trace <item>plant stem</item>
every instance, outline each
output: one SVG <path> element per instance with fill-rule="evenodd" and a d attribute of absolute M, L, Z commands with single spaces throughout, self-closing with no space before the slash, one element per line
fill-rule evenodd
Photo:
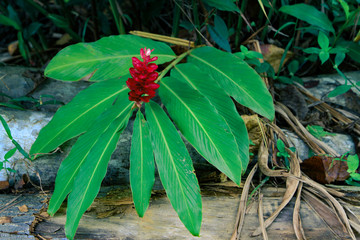
<path fill-rule="evenodd" d="M 260 183 L 259 185 L 255 187 L 255 188 L 250 194 L 248 198 L 247 204 L 246 205 L 248 206 L 252 197 L 256 191 L 264 185 L 270 178 L 269 176 L 266 176 Z"/>
<path fill-rule="evenodd" d="M 95 42 L 97 40 L 99 35 L 98 22 L 98 16 L 97 9 L 96 0 L 91 0 L 91 6 L 92 4 L 91 8 L 92 14 L 93 20 L 92 18 L 94 25 L 94 38 Z"/>
<path fill-rule="evenodd" d="M 116 0 L 109 0 L 112 12 L 117 28 L 120 35 L 125 34 L 126 34 L 122 19 L 121 18 L 117 9 L 117 5 Z"/>
<path fill-rule="evenodd" d="M 243 21 L 242 14 L 244 13 L 247 6 L 248 1 L 247 0 L 243 0 L 241 4 L 241 8 L 240 10 L 241 14 L 239 16 L 236 30 L 235 39 L 235 49 L 238 49 L 240 44 L 240 38 L 241 32 Z"/>
<path fill-rule="evenodd" d="M 198 0 L 192 0 L 192 5 L 194 21 L 195 28 L 197 29 L 196 34 L 196 45 L 202 44 L 201 43 L 201 38 L 199 33 L 200 31 L 200 25 L 198 9 Z"/>
<path fill-rule="evenodd" d="M 261 39 L 263 42 L 267 34 L 268 28 L 267 24 L 268 25 L 269 24 L 272 17 L 274 13 L 275 9 L 276 0 L 273 0 L 271 4 L 271 8 L 269 14 L 268 13 L 268 18 L 266 22 L 265 27 L 263 30 L 261 37 Z"/>
<path fill-rule="evenodd" d="M 159 76 L 155 82 L 156 83 L 158 83 L 173 67 L 186 57 L 196 48 L 192 49 L 191 49 L 180 55 L 164 69 Z"/>
<path fill-rule="evenodd" d="M 173 23 L 172 30 L 172 32 L 171 36 L 173 37 L 177 37 L 178 35 L 179 29 L 180 13 L 180 9 L 177 3 L 175 3 Z M 175 1 L 177 0 L 173 0 Z"/>

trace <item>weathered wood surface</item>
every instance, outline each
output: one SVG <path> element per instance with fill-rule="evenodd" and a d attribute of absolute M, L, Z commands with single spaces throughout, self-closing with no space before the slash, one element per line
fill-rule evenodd
<path fill-rule="evenodd" d="M 177 239 L 202 239 L 221 240 L 230 239 L 233 232 L 239 203 L 240 189 L 230 187 L 209 186 L 202 188 L 203 196 L 203 219 L 200 237 L 193 237 L 185 228 L 172 208 L 169 200 L 159 191 L 153 196 L 148 210 L 143 218 L 138 218 L 131 202 L 131 194 L 129 190 L 121 190 L 117 188 L 109 192 L 110 187 L 102 190 L 95 202 L 82 219 L 75 239 L 112 239 L 116 240 Z M 55 217 L 50 218 L 36 224 L 34 231 L 30 232 L 31 226 L 35 219 L 34 214 L 39 213 L 44 206 L 45 196 L 40 194 L 25 194 L 16 199 L 10 207 L 3 211 L 2 207 L 14 199 L 17 195 L 0 195 L 0 217 L 11 217 L 11 223 L 0 224 L 0 239 L 8 240 L 17 239 L 35 239 L 34 235 L 39 239 L 65 239 L 64 230 L 65 218 L 65 207 L 61 208 Z M 300 213 L 305 234 L 308 239 L 326 240 L 339 239 L 312 208 L 302 201 Z M 280 214 L 276 220 L 267 230 L 269 239 L 296 239 L 294 233 L 292 225 L 292 217 L 294 202 L 293 200 Z M 276 188 L 266 186 L 260 191 L 264 194 L 263 205 L 264 218 L 266 218 L 279 206 L 285 188 Z M 253 240 L 262 239 L 262 235 L 254 237 L 249 236 L 259 225 L 257 210 L 259 202 L 253 201 L 248 208 L 241 236 L 243 240 Z M 352 206 L 351 210 L 360 218 L 360 207 Z M 17 208 L 25 204 L 28 208 L 28 212 L 22 212 Z M 360 239 L 359 233 L 356 238 Z"/>
<path fill-rule="evenodd" d="M 238 190 L 226 190 L 216 191 L 214 187 L 210 196 L 208 191 L 203 191 L 206 195 L 202 197 L 203 203 L 203 219 L 201 233 L 200 237 L 192 237 L 180 221 L 167 198 L 163 196 L 152 198 L 150 206 L 143 219 L 138 217 L 132 205 L 126 205 L 128 200 L 123 198 L 118 203 L 124 203 L 123 207 L 108 211 L 115 215 L 105 218 L 100 219 L 95 217 L 101 215 L 104 210 L 99 210 L 96 214 L 96 209 L 101 208 L 107 201 L 96 202 L 91 211 L 85 214 L 81 221 L 76 237 L 76 239 L 132 239 L 136 240 L 151 239 L 204 239 L 219 240 L 230 239 L 233 232 L 239 200 Z M 300 213 L 306 238 L 321 240 L 338 239 L 322 219 L 303 200 L 300 211 Z M 269 239 L 296 239 L 292 225 L 292 217 L 294 202 L 293 200 L 280 214 L 276 220 L 267 230 Z M 64 238 L 64 232 L 65 214 L 63 210 L 53 218 L 51 218 L 39 224 L 34 232 L 46 238 Z M 248 209 L 244 225 L 240 239 L 249 240 L 263 239 L 261 235 L 257 237 L 250 237 L 251 233 L 259 226 L 258 213 L 257 215 L 258 202 L 253 202 Z M 263 202 L 264 217 L 267 218 L 276 208 L 280 204 L 282 196 L 284 192 L 284 188 L 276 188 L 270 187 L 263 190 L 264 197 Z M 360 218 L 360 208 L 355 206 L 351 208 L 355 214 Z M 360 239 L 360 235 L 356 236 Z"/>

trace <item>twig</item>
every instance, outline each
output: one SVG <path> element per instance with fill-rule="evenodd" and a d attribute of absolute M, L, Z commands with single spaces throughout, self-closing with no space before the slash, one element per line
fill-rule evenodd
<path fill-rule="evenodd" d="M 249 192 L 250 184 L 254 175 L 258 168 L 258 164 L 255 164 L 253 168 L 249 174 L 246 180 L 242 191 L 239 205 L 236 222 L 235 223 L 235 227 L 231 240 L 236 240 L 240 239 L 240 236 L 245 217 L 246 209 L 246 200 Z"/>

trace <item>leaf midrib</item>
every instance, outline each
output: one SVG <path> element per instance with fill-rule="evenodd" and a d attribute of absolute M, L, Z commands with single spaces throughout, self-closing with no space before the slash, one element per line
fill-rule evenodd
<path fill-rule="evenodd" d="M 53 136 L 50 140 L 47 141 L 48 143 L 52 141 L 64 131 L 80 118 L 91 110 L 95 108 L 99 105 L 106 101 L 114 96 L 114 95 L 119 94 L 127 89 L 127 87 L 125 87 L 120 90 L 110 95 L 97 103 L 90 108 L 85 111 L 73 120 L 63 128 L 54 135 Z M 50 144 L 46 144 L 41 148 L 37 151 L 37 152 L 41 153 L 43 149 L 49 145 Z"/>
<path fill-rule="evenodd" d="M 166 146 L 166 148 L 169 154 L 168 155 L 170 156 L 172 165 L 173 165 L 174 170 L 178 168 L 176 168 L 174 161 L 173 156 L 167 143 L 166 138 L 159 122 L 151 106 L 150 109 L 154 117 L 155 121 L 158 126 L 158 128 Z M 180 189 L 184 199 L 186 199 L 186 195 L 181 184 L 180 184 L 181 182 L 179 177 L 178 170 L 174 171 L 177 179 L 178 180 Z M 195 226 L 189 210 L 189 206 L 186 200 L 185 203 L 187 207 L 186 209 L 190 220 L 193 226 Z"/>
<path fill-rule="evenodd" d="M 107 60 L 111 59 L 115 59 L 130 58 L 138 55 L 130 54 L 128 55 L 119 55 L 108 57 L 99 58 L 95 58 L 87 60 L 77 61 L 75 63 L 73 62 L 66 64 L 61 65 L 56 67 L 50 68 L 49 70 L 45 70 L 45 74 L 47 75 L 51 72 L 55 70 L 63 68 L 67 68 L 68 66 L 81 64 L 91 62 L 95 62 Z M 166 54 L 157 54 L 157 56 L 166 57 L 175 58 L 174 56 Z"/>
<path fill-rule="evenodd" d="M 232 172 L 226 163 L 223 157 L 223 156 L 217 147 L 217 146 L 213 141 L 211 137 L 210 137 L 208 133 L 205 129 L 203 125 L 201 124 L 199 120 L 195 115 L 194 113 L 180 97 L 170 88 L 163 82 L 162 81 L 162 85 L 168 89 L 188 110 L 194 118 L 198 123 L 205 133 L 216 151 L 221 157 L 222 162 L 223 162 L 227 169 L 228 169 L 229 173 L 233 173 Z M 233 177 L 235 177 L 234 175 Z"/>
<path fill-rule="evenodd" d="M 193 57 L 202 62 L 210 67 L 214 69 L 220 73 L 232 82 L 239 88 L 242 89 L 243 93 L 244 94 L 245 94 L 250 98 L 254 101 L 253 102 L 261 108 L 261 104 L 260 106 L 258 103 L 251 95 L 247 94 L 247 90 L 246 92 L 243 87 L 242 87 L 238 84 L 231 78 L 225 73 L 216 67 L 212 64 L 207 61 L 204 60 L 196 56 L 197 55 L 189 54 Z"/>
<path fill-rule="evenodd" d="M 185 80 L 195 89 L 201 92 L 192 82 L 186 75 L 186 74 L 183 73 L 179 68 L 175 66 L 174 68 L 178 71 Z M 239 149 L 240 145 L 239 147 L 238 143 L 237 139 L 235 135 L 231 129 L 231 128 L 228 122 L 225 118 L 225 117 L 222 116 L 226 124 L 229 128 L 231 133 L 233 136 L 237 146 L 238 146 Z M 243 164 L 241 160 L 240 163 L 242 170 L 243 168 L 242 164 Z M 215 106 L 213 107 L 217 110 Z M 205 97 L 208 99 L 206 96 Z M 240 150 L 239 153 L 240 155 Z M 210 102 L 210 99 L 209 100 Z M 221 114 L 220 115 L 221 117 Z"/>
<path fill-rule="evenodd" d="M 91 174 L 90 178 L 84 192 L 83 196 L 85 196 L 87 193 L 93 179 L 95 175 L 95 173 L 98 169 L 98 167 L 105 153 L 108 148 L 110 143 L 113 139 L 114 137 L 118 132 L 118 128 L 116 128 L 116 132 L 115 130 L 110 138 L 101 154 L 101 155 L 94 168 L 93 174 Z M 78 215 L 83 204 L 85 199 L 85 197 L 82 197 L 80 201 L 80 204 L 78 208 L 77 207 L 76 215 Z M 124 122 L 123 120 L 119 126 L 121 126 Z"/>
<path fill-rule="evenodd" d="M 67 183 L 65 187 L 62 188 L 63 190 L 59 196 L 62 196 L 67 188 L 73 180 L 77 174 L 79 169 L 82 165 L 82 164 L 85 160 L 91 151 L 94 145 L 98 142 L 99 138 L 98 138 L 92 145 L 86 153 L 85 155 L 72 173 L 74 173 L 67 179 L 70 179 Z M 130 104 L 124 108 L 124 110 L 119 113 L 115 118 L 115 119 L 117 118 L 127 110 L 133 103 L 131 101 Z M 59 202 L 60 198 L 58 198 L 54 205 L 55 205 Z M 104 131 L 104 132 L 109 128 L 110 124 L 109 125 Z M 100 133 L 99 137 L 102 135 Z"/>

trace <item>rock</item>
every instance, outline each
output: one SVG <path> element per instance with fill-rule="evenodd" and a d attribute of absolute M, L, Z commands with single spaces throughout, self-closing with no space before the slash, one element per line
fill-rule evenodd
<path fill-rule="evenodd" d="M 37 109 L 54 112 L 62 105 L 61 102 L 66 104 L 77 94 L 93 83 L 84 81 L 69 82 L 71 81 L 59 81 L 52 79 L 47 79 L 43 76 L 43 72 L 40 70 L 32 68 L 16 66 L 5 66 L 0 68 L 0 93 L 3 93 L 13 98 L 17 98 L 26 96 L 35 98 L 43 103 L 58 101 L 54 104 L 46 104 L 42 105 Z M 10 99 L 0 95 L 0 101 L 6 102 Z"/>
<path fill-rule="evenodd" d="M 71 149 L 71 146 L 75 143 L 76 139 L 72 139 L 61 146 L 61 151 L 40 157 L 32 162 L 25 160 L 23 156 L 18 152 L 9 160 L 16 171 L 14 177 L 15 181 L 20 182 L 25 174 L 29 174 L 30 179 L 36 184 L 40 184 L 40 178 L 42 186 L 49 187 L 54 185 L 57 172 L 62 160 L 66 158 Z M 44 112 L 11 110 L 5 109 L 0 109 L 0 115 L 4 117 L 8 124 L 14 138 L 28 153 L 39 132 L 50 120 L 53 114 Z M 128 126 L 124 131 L 110 160 L 106 176 L 103 182 L 104 185 L 123 184 L 129 184 L 129 161 L 131 140 L 133 121 L 130 120 Z M 205 170 L 207 171 L 211 170 L 214 171 L 214 168 L 195 151 L 187 141 L 185 143 L 192 157 L 197 172 Z M 1 125 L 0 130 L 0 156 L 4 156 L 7 151 L 11 150 L 14 146 L 7 136 Z M 0 173 L 0 181 L 4 181 L 8 180 L 7 175 L 3 169 Z M 162 189 L 159 179 L 156 180 L 155 189 Z M 11 186 L 16 183 L 10 182 Z"/>
<path fill-rule="evenodd" d="M 323 101 L 340 105 L 352 110 L 360 114 L 360 93 L 357 89 L 353 88 L 346 93 L 332 98 L 328 98 L 327 95 L 338 86 L 343 85 L 346 81 L 338 74 L 332 74 L 330 75 L 322 75 L 315 77 L 311 77 L 303 78 L 304 86 L 316 97 Z M 355 83 L 359 81 L 360 77 L 360 71 L 354 71 L 356 72 L 351 72 L 344 74 Z"/>
<path fill-rule="evenodd" d="M 292 111 L 298 119 L 303 120 L 306 116 L 308 112 L 308 107 L 304 97 L 297 88 L 293 85 L 288 85 L 284 88 L 281 88 L 279 92 L 280 101 L 290 109 L 292 110 Z"/>
<path fill-rule="evenodd" d="M 351 154 L 356 154 L 355 145 L 351 137 L 351 136 L 343 134 L 336 133 L 336 135 L 332 136 L 326 136 L 321 139 L 321 141 L 322 141 L 332 148 L 341 155 L 349 152 Z M 285 134 L 288 138 L 290 145 L 296 148 L 296 152 L 301 160 L 305 160 L 305 159 L 309 158 L 309 147 L 305 144 L 303 140 L 298 137 L 297 135 L 292 132 L 285 130 L 283 130 Z"/>
<path fill-rule="evenodd" d="M 0 92 L 4 94 L 8 95 L 14 98 L 25 96 L 34 89 L 39 82 L 33 80 L 32 78 L 23 76 L 26 72 L 30 70 L 35 71 L 36 69 L 18 66 L 4 66 L 0 68 Z M 0 95 L 0 101 L 4 101 L 8 99 Z"/>
<path fill-rule="evenodd" d="M 57 101 L 66 104 L 71 101 L 73 97 L 77 95 L 78 93 L 86 88 L 91 85 L 91 82 L 83 81 L 70 82 L 53 80 L 54 79 L 47 79 L 47 80 L 34 90 L 34 91 L 30 96 L 37 99 L 41 97 L 43 102 L 56 100 Z M 63 105 L 59 104 L 53 104 L 43 105 L 38 108 L 41 110 L 54 112 Z M 44 97 L 44 95 L 52 96 L 53 98 L 48 97 Z"/>

